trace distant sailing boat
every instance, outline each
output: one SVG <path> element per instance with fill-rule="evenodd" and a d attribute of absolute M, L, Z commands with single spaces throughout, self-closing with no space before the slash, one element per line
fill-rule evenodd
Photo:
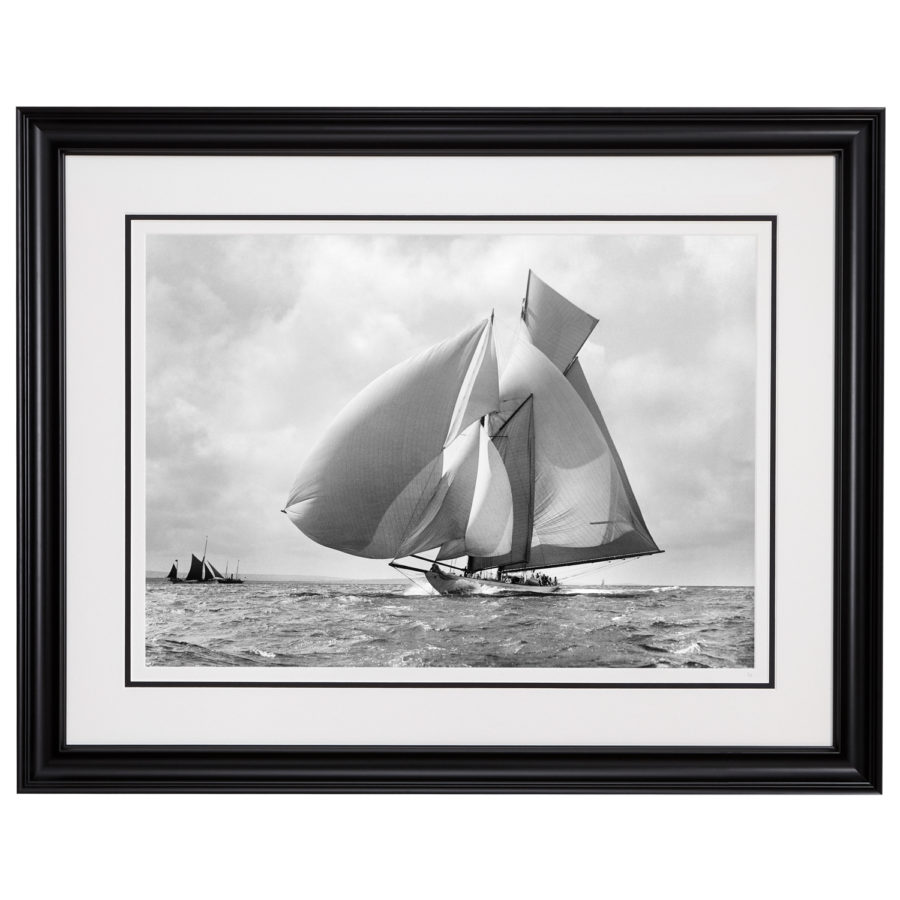
<path fill-rule="evenodd" d="M 646 526 L 621 461 L 577 356 L 598 321 L 529 272 L 518 337 L 501 375 L 493 339 L 493 316 L 397 365 L 371 383 L 339 413 L 299 472 L 283 510 L 298 529 L 319 544 L 361 557 L 388 559 L 394 568 L 420 572 L 440 594 L 491 592 L 554 593 L 559 585 L 534 570 L 661 553 Z M 407 556 L 430 564 L 426 570 L 398 562 Z M 434 560 L 418 555 L 436 549 Z M 466 557 L 464 566 L 446 562 Z"/>
<path fill-rule="evenodd" d="M 205 540 L 203 557 L 198 559 L 195 554 L 191 554 L 191 564 L 187 575 L 184 580 L 185 583 L 202 583 L 206 584 L 223 583 L 242 583 L 242 581 L 230 581 L 207 559 L 208 535 Z M 170 581 L 177 582 L 177 559 L 167 577 Z"/>
<path fill-rule="evenodd" d="M 220 583 L 231 584 L 242 584 L 244 580 L 239 577 L 239 566 L 240 560 L 238 560 L 235 571 L 232 575 L 228 576 L 228 567 L 226 564 L 226 572 L 225 576 Z"/>

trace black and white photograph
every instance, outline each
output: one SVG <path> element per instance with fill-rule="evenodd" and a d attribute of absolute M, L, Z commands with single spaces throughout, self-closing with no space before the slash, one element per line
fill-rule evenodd
<path fill-rule="evenodd" d="M 897 196 L 898 147 L 884 113 L 897 92 L 895 35 L 885 3 L 626 4 L 372 3 L 214 5 L 202 0 L 136 5 L 49 3 L 8 5 L 3 32 L 7 125 L 6 306 L 6 554 L 8 661 L 7 748 L 19 795 L 6 801 L 9 896 L 242 900 L 285 896 L 448 900 L 614 896 L 692 900 L 714 892 L 757 900 L 800 890 L 814 900 L 883 896 L 897 879 L 890 775 L 898 760 L 898 672 L 883 656 L 897 627 L 900 571 L 883 560 L 898 536 L 900 405 L 900 348 L 884 211 Z"/>
<path fill-rule="evenodd" d="M 354 222 L 349 232 L 310 222 L 302 233 L 262 222 L 147 222 L 136 241 L 144 298 L 131 317 L 143 330 L 144 365 L 136 354 L 133 376 L 143 380 L 144 463 L 145 579 L 142 649 L 146 668 L 388 669 L 753 670 L 768 569 L 766 485 L 758 476 L 767 459 L 764 361 L 772 296 L 760 277 L 770 223 L 757 233 L 727 222 L 607 222 L 594 234 L 578 223 L 466 223 Z"/>

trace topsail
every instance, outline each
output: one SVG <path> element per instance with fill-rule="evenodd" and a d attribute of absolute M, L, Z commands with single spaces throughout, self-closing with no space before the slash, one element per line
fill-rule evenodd
<path fill-rule="evenodd" d="M 523 304 L 522 315 L 531 343 L 563 373 L 571 364 L 599 321 L 582 310 L 542 281 L 533 272 L 529 271 L 525 300 Z"/>
<path fill-rule="evenodd" d="M 296 527 L 321 544 L 359 557 L 394 559 L 433 550 L 438 561 L 468 556 L 467 570 L 543 568 L 660 552 L 647 528 L 614 443 L 578 360 L 578 353 L 598 322 L 530 272 L 519 337 L 500 375 L 493 339 L 493 317 L 401 363 L 374 381 L 349 403 L 322 437 L 295 480 L 284 510 Z"/>

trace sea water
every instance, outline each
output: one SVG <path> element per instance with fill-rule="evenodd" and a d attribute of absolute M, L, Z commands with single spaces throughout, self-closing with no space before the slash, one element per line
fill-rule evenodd
<path fill-rule="evenodd" d="M 170 584 L 165 579 L 146 579 L 146 664 L 153 666 L 241 666 L 602 667 L 733 668 L 753 666 L 753 588 L 744 587 L 649 586 L 571 587 L 551 596 L 510 595 L 453 597 L 426 595 L 410 584 L 247 581 L 239 585 Z"/>

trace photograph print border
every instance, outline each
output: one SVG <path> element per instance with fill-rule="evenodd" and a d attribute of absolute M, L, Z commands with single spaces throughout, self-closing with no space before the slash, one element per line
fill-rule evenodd
<path fill-rule="evenodd" d="M 306 109 L 22 108 L 17 111 L 18 502 L 18 790 L 25 792 L 313 792 L 848 793 L 881 791 L 883 411 L 884 110 L 863 108 L 473 109 Z M 66 742 L 65 607 L 65 406 L 64 163 L 68 154 L 164 154 L 184 155 L 827 155 L 835 160 L 834 519 L 833 740 L 823 747 L 763 746 L 311 746 L 71 745 Z"/>
<path fill-rule="evenodd" d="M 300 215 L 128 214 L 125 218 L 125 557 L 124 687 L 179 688 L 431 688 L 652 689 L 738 688 L 745 689 L 770 689 L 775 687 L 775 543 L 776 345 L 777 217 L 773 215 L 483 215 L 349 215 L 333 214 Z M 132 591 L 132 412 L 133 376 L 131 360 L 132 330 L 132 225 L 136 221 L 275 221 L 480 222 L 764 222 L 770 225 L 770 246 L 771 274 L 769 288 L 770 331 L 769 338 L 769 516 L 768 563 L 766 575 L 768 590 L 768 637 L 767 680 L 752 682 L 728 680 L 728 669 L 722 669 L 723 679 L 713 682 L 665 681 L 630 682 L 464 681 L 384 681 L 373 678 L 365 681 L 287 681 L 283 680 L 247 681 L 238 676 L 231 680 L 136 680 L 132 674 L 132 630 L 133 614 Z"/>

